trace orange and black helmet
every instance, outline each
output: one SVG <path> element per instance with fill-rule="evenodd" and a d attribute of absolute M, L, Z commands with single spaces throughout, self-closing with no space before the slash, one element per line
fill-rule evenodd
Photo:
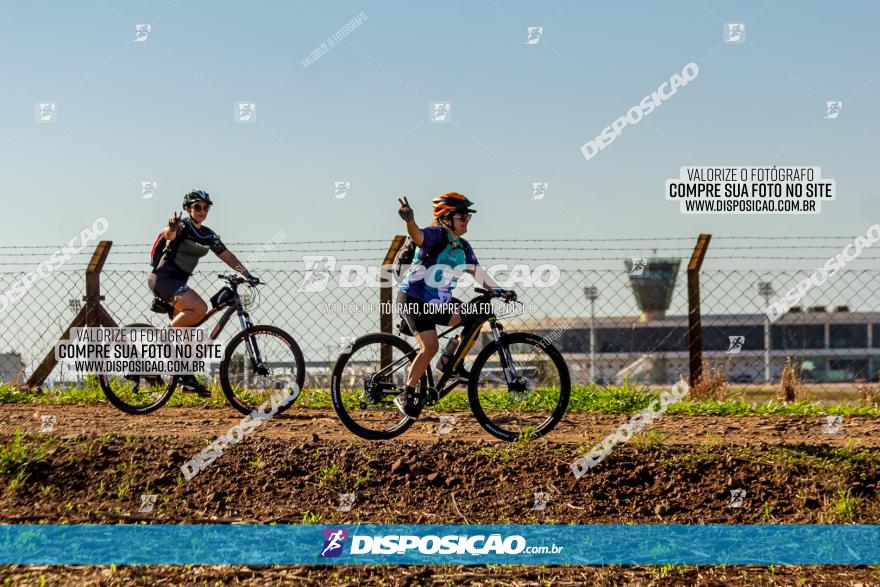
<path fill-rule="evenodd" d="M 459 212 L 474 213 L 477 211 L 470 208 L 474 203 L 467 198 L 456 192 L 449 192 L 433 199 L 433 215 L 435 219 L 439 219 L 449 214 Z"/>

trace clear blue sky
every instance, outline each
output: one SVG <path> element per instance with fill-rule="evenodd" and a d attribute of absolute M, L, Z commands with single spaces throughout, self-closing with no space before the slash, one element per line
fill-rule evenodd
<path fill-rule="evenodd" d="M 778 0 L 597 3 L 593 2 L 405 1 L 252 3 L 195 1 L 117 2 L 0 2 L 0 144 L 4 229 L 0 244 L 54 244 L 67 240 L 100 215 L 111 219 L 107 237 L 119 242 L 150 241 L 190 187 L 206 188 L 217 202 L 208 223 L 228 241 L 263 241 L 282 229 L 292 240 L 380 239 L 401 230 L 395 196 L 408 194 L 419 219 L 427 223 L 430 197 L 454 189 L 476 200 L 479 212 L 470 226 L 472 238 L 690 236 L 702 231 L 725 235 L 849 235 L 880 220 L 877 184 L 880 91 L 876 3 Z M 837 182 L 839 197 L 815 217 L 685 216 L 663 197 L 664 180 L 693 165 L 816 165 Z M 588 163 L 579 147 L 692 60 L 699 65 L 701 75 Z M 361 11 L 368 20 L 307 69 L 299 61 Z M 722 44 L 722 21 L 745 22 L 746 44 Z M 452 123 L 428 123 L 430 101 L 451 100 Z M 257 123 L 233 124 L 234 102 L 256 101 Z M 58 122 L 40 125 L 34 121 L 34 103 L 57 102 Z M 825 99 L 845 102 L 839 119 L 823 120 Z M 550 192 L 543 200 L 531 201 L 531 181 L 550 181 Z M 525 46 L 526 26 L 544 26 L 541 43 Z M 155 198 L 140 200 L 141 180 L 159 180 Z M 336 179 L 353 183 L 348 198 L 331 199 Z M 146 43 L 132 42 L 139 22 L 153 25 Z"/>

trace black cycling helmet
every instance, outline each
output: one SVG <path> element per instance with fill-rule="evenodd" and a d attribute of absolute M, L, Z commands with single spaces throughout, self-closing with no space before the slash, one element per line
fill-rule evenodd
<path fill-rule="evenodd" d="M 199 201 L 207 203 L 209 205 L 214 205 L 210 198 L 209 194 L 203 190 L 194 190 L 184 196 L 183 207 L 187 207 L 194 203 Z"/>

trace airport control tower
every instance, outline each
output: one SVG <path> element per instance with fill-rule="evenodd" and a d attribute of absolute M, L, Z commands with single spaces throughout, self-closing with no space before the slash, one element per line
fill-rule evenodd
<path fill-rule="evenodd" d="M 638 308 L 641 312 L 640 320 L 644 322 L 664 318 L 670 305 L 681 258 L 659 257 L 650 257 L 646 258 L 632 258 L 624 260 Z"/>

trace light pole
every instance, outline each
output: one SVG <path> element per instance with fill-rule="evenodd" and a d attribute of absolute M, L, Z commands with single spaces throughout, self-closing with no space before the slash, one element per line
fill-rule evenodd
<path fill-rule="evenodd" d="M 771 345 L 770 326 L 770 321 L 766 311 L 770 304 L 770 297 L 774 296 L 774 292 L 771 282 L 758 282 L 758 291 L 759 295 L 763 296 L 765 300 L 764 323 L 764 378 L 766 383 L 770 383 L 770 349 Z"/>
<path fill-rule="evenodd" d="M 81 308 L 81 300 L 76 298 L 72 298 L 68 300 L 68 305 L 71 313 L 74 317 L 80 312 Z M 78 382 L 82 382 L 82 376 L 78 371 L 76 377 Z M 62 384 L 63 382 L 63 376 L 62 378 Z M 62 333 L 63 335 L 63 328 Z"/>
<path fill-rule="evenodd" d="M 589 373 L 590 383 L 595 384 L 595 348 L 596 344 L 595 335 L 595 302 L 598 297 L 598 289 L 594 286 L 588 286 L 584 288 L 584 294 L 590 302 L 590 315 L 589 338 L 589 354 L 590 360 Z"/>

